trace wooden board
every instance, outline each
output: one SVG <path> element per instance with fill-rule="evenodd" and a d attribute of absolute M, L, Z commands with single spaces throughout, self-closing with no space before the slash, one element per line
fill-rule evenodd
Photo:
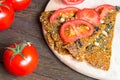
<path fill-rule="evenodd" d="M 102 69 L 97 69 L 91 66 L 85 62 L 80 62 L 74 59 L 70 56 L 64 56 L 60 54 L 59 54 L 50 46 L 49 46 L 50 48 L 53 52 L 59 59 L 61 61 L 68 66 L 74 70 L 80 73 L 82 73 L 86 75 L 97 79 L 106 80 L 111 80 L 115 79 L 116 80 L 120 80 L 120 61 L 119 63 L 120 59 L 120 56 L 118 56 L 120 51 L 120 44 L 119 46 L 120 42 L 120 25 L 119 27 L 120 23 L 119 24 L 120 20 L 120 14 L 118 14 L 116 18 L 116 22 L 115 27 L 114 36 L 112 44 L 112 51 L 111 62 L 110 69 L 108 71 L 100 70 Z M 115 6 L 118 5 L 118 6 L 120 5 L 120 1 L 116 0 L 102 0 L 98 1 L 96 0 L 92 0 L 92 2 L 89 0 L 84 0 L 86 1 L 81 4 L 77 5 L 72 5 L 75 7 L 82 8 L 80 9 L 88 7 L 91 8 L 93 8 L 99 5 L 104 4 L 110 4 Z M 46 7 L 45 11 L 55 10 L 60 8 L 67 7 L 69 6 L 64 4 L 63 4 L 61 0 L 50 0 L 50 1 Z M 44 35 L 45 33 L 43 29 Z"/>

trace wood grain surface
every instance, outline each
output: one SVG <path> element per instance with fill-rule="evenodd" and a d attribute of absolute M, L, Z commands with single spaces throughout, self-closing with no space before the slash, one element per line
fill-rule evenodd
<path fill-rule="evenodd" d="M 95 79 L 88 77 L 82 74 L 76 72 L 71 69 L 65 65 L 56 58 L 48 47 L 44 39 L 42 32 L 41 26 L 42 26 L 40 22 L 39 23 L 39 19 L 41 12 L 43 12 L 45 7 L 47 4 L 49 0 L 32 0 L 32 1 L 29 7 L 26 9 L 22 11 L 16 11 L 15 14 L 15 19 L 12 25 L 12 27 L 7 30 L 3 31 L 0 32 L 0 80 L 95 80 Z M 6 71 L 3 65 L 2 60 L 2 55 L 4 51 L 5 47 L 6 47 L 10 44 L 18 41 L 22 41 L 24 40 L 29 41 L 33 43 L 37 49 L 39 54 L 39 63 L 35 71 L 31 74 L 27 76 L 21 77 L 17 77 L 10 74 Z"/>

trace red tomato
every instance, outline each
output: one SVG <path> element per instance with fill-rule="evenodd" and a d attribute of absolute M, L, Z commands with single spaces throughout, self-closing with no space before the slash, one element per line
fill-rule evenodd
<path fill-rule="evenodd" d="M 94 31 L 94 27 L 92 26 L 93 25 L 88 22 L 83 20 L 78 19 L 74 19 L 76 20 L 71 20 L 66 22 L 61 26 L 60 31 L 60 36 L 63 42 L 67 44 L 68 43 L 70 43 L 76 41 L 78 39 L 90 36 L 93 32 Z"/>
<path fill-rule="evenodd" d="M 12 6 L 10 6 L 12 5 L 7 2 L 2 1 L 0 4 L 0 31 L 3 30 L 5 30 L 9 28 L 13 22 L 14 20 L 14 10 Z"/>
<path fill-rule="evenodd" d="M 111 12 L 115 9 L 114 6 L 107 4 L 102 5 L 98 6 L 95 10 L 100 14 L 100 18 L 101 20 L 104 19 L 104 18 L 107 14 Z"/>
<path fill-rule="evenodd" d="M 32 73 L 35 69 L 38 63 L 38 54 L 36 49 L 33 45 L 28 42 L 22 42 L 24 43 L 19 43 L 11 44 L 5 51 L 3 55 L 3 62 L 5 67 L 8 71 L 9 72 L 14 75 L 18 76 L 22 76 Z"/>
<path fill-rule="evenodd" d="M 24 10 L 25 9 L 30 5 L 31 1 L 32 0 L 7 0 L 7 1 L 11 2 L 15 10 Z"/>
<path fill-rule="evenodd" d="M 85 0 L 63 0 L 64 3 L 71 5 L 79 4 L 83 2 Z"/>
<path fill-rule="evenodd" d="M 80 19 L 85 20 L 91 23 L 92 24 L 96 25 L 100 24 L 100 17 L 98 13 L 93 9 L 88 8 L 84 8 L 86 9 L 82 9 L 80 12 L 79 10 L 77 14 L 76 15 L 76 19 Z"/>
<path fill-rule="evenodd" d="M 61 8 L 57 10 L 51 15 L 50 20 L 51 23 L 55 23 L 58 22 L 61 18 L 65 18 L 64 19 L 73 17 L 79 9 L 74 7 L 69 7 L 65 8 Z"/>

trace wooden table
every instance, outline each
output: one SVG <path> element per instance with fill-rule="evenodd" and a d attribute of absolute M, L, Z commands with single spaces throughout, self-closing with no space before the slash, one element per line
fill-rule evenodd
<path fill-rule="evenodd" d="M 31 74 L 27 76 L 21 77 L 17 77 L 10 74 L 5 70 L 3 66 L 2 62 L 1 60 L 0 66 L 0 80 L 96 80 L 92 78 L 91 78 L 76 72 L 71 69 L 65 65 L 56 58 L 48 47 L 43 37 L 41 26 L 40 21 L 39 23 L 39 18 L 42 11 L 44 11 L 44 9 L 49 0 L 32 0 L 32 2 L 30 6 L 25 10 L 23 11 L 19 11 L 15 12 L 15 19 L 12 25 L 12 27 L 7 30 L 0 32 L 0 53 L 1 55 L 4 51 L 4 48 L 8 46 L 11 43 L 13 43 L 17 41 L 22 41 L 24 40 L 29 41 L 33 43 L 37 49 L 39 54 L 39 63 L 36 70 Z M 2 57 L 2 55 L 0 56 L 1 57 Z M 1 59 L 2 61 L 2 58 L 0 58 Z"/>

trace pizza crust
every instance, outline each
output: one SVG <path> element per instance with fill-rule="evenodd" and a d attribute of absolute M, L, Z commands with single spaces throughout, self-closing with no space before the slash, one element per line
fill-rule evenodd
<path fill-rule="evenodd" d="M 98 79 L 105 80 L 120 80 L 120 55 L 119 51 L 120 53 L 120 38 L 119 40 L 120 36 L 120 25 L 119 27 L 120 23 L 119 24 L 120 20 L 120 14 L 118 14 L 116 20 L 115 28 L 114 30 L 114 34 L 112 46 L 112 53 L 111 60 L 110 69 L 107 71 L 106 71 L 99 69 L 96 68 L 87 63 L 86 61 L 80 62 L 74 59 L 72 56 L 68 55 L 64 55 L 64 56 L 60 54 L 56 51 L 55 51 L 53 47 L 49 46 L 49 43 L 48 45 L 52 51 L 59 59 L 59 60 L 74 70 L 85 75 Z M 99 0 L 101 1 L 94 0 L 92 1 L 93 3 L 90 2 L 90 0 L 85 0 L 85 2 L 83 2 L 83 3 L 79 5 L 75 5 L 75 7 L 82 8 L 87 7 L 85 6 L 89 3 L 90 6 L 88 7 L 94 7 L 99 5 L 102 4 L 108 3 L 113 5 L 120 5 L 119 2 L 120 4 L 120 1 L 118 0 Z M 67 6 L 60 1 L 62 0 L 50 0 L 50 1 L 46 7 L 45 11 L 48 11 L 55 10 L 62 7 L 66 7 Z M 46 33 L 43 27 L 43 30 L 44 38 Z"/>

